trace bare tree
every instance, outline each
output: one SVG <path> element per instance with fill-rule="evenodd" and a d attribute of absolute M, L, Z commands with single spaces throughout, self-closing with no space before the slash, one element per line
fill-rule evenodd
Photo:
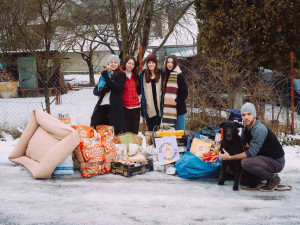
<path fill-rule="evenodd" d="M 49 88 L 51 85 L 51 79 L 53 78 L 53 74 L 57 72 L 62 59 L 67 50 L 70 48 L 71 42 L 68 38 L 67 34 L 64 29 L 67 23 L 65 19 L 67 15 L 66 7 L 70 0 L 25 0 L 21 1 L 13 0 L 11 1 L 5 1 L 4 4 L 7 13 L 12 20 L 14 29 L 17 34 L 15 37 L 23 37 L 18 40 L 18 45 L 12 45 L 16 48 L 13 50 L 21 50 L 25 52 L 29 52 L 36 60 L 38 67 L 36 76 L 43 87 L 44 91 L 46 109 L 50 114 L 50 107 Z"/>
<path fill-rule="evenodd" d="M 76 4 L 73 11 L 71 17 L 70 30 L 72 31 L 74 40 L 74 44 L 72 48 L 74 52 L 80 54 L 82 58 L 87 64 L 89 71 L 89 82 L 90 86 L 95 86 L 94 75 L 94 55 L 96 51 L 105 47 L 109 49 L 115 55 L 114 49 L 114 45 L 113 41 L 114 31 L 111 20 L 111 16 L 108 9 L 109 6 L 106 1 L 85 1 L 80 4 Z"/>

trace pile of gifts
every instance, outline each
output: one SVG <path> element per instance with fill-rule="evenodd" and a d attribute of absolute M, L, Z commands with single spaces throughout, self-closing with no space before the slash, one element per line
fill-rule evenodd
<path fill-rule="evenodd" d="M 126 133 L 116 136 L 114 135 L 114 126 L 102 125 L 97 126 L 95 131 L 92 127 L 84 126 L 78 126 L 72 125 L 71 127 L 75 129 L 78 133 L 80 138 L 80 144 L 73 153 L 74 169 L 79 168 L 82 176 L 86 178 L 100 174 L 105 174 L 111 172 L 116 173 L 115 165 L 121 164 L 125 166 L 137 167 L 148 164 L 148 161 L 141 151 L 142 149 L 141 145 L 142 139 L 138 135 L 131 133 Z"/>

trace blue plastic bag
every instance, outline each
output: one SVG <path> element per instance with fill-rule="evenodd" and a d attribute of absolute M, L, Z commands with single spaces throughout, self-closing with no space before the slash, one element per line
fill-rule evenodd
<path fill-rule="evenodd" d="M 176 160 L 175 166 L 177 173 L 178 176 L 182 178 L 201 178 L 205 179 L 214 178 L 218 178 L 220 173 L 220 168 L 221 164 L 219 158 L 216 163 L 209 162 L 205 162 L 200 159 L 192 153 L 188 151 L 187 151 L 182 158 L 180 158 L 177 162 Z"/>

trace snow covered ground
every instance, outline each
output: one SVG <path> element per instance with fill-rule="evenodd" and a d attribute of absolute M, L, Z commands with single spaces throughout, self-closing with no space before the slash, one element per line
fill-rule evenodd
<path fill-rule="evenodd" d="M 188 180 L 166 174 L 162 172 L 151 172 L 129 178 L 111 174 L 84 179 L 77 170 L 74 175 L 56 176 L 48 180 L 37 180 L 33 178 L 28 170 L 9 161 L 8 156 L 16 144 L 18 140 L 13 140 L 9 135 L 5 135 L 6 142 L 0 140 L 0 224 L 109 224 L 198 224 L 267 224 L 278 225 L 285 224 L 292 225 L 300 224 L 300 172 L 300 146 L 290 147 L 284 147 L 286 155 L 286 166 L 280 175 L 283 183 L 291 185 L 294 190 L 285 192 L 275 191 L 269 193 L 254 191 L 239 190 L 238 192 L 232 191 L 233 181 L 226 181 L 225 186 L 217 186 L 217 180 Z"/>

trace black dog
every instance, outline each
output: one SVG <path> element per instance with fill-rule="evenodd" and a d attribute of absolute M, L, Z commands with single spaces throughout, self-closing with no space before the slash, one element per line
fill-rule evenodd
<path fill-rule="evenodd" d="M 238 154 L 243 152 L 243 147 L 241 139 L 239 135 L 238 134 L 238 128 L 243 127 L 242 125 L 236 122 L 229 121 L 221 124 L 220 125 L 221 128 L 223 128 L 223 138 L 221 142 L 220 151 L 220 152 L 224 153 L 223 150 L 224 149 L 230 154 L 228 155 L 233 155 Z M 222 163 L 222 176 L 219 181 L 217 185 L 224 185 L 224 183 L 226 179 L 226 171 L 227 165 L 233 171 L 234 175 L 234 183 L 233 190 L 237 191 L 238 190 L 239 180 L 242 169 L 241 164 L 241 160 L 223 160 Z"/>

